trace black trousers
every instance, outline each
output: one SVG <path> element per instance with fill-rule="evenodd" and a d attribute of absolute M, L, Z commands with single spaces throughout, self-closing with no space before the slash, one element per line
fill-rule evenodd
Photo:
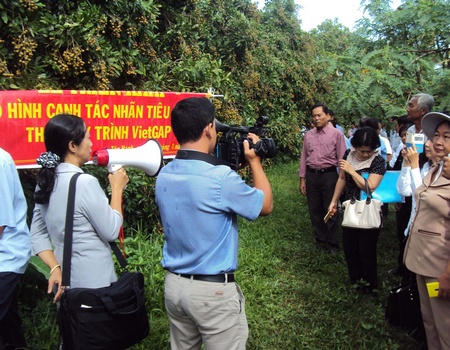
<path fill-rule="evenodd" d="M 357 283 L 361 280 L 367 282 L 369 288 L 377 288 L 377 243 L 380 232 L 380 229 L 357 229 L 342 227 L 342 241 L 344 253 L 348 269 L 350 279 L 353 284 Z"/>
<path fill-rule="evenodd" d="M 339 214 L 338 212 L 325 224 L 323 219 L 327 212 L 334 193 L 334 190 L 338 176 L 337 172 L 331 172 L 320 174 L 313 173 L 307 170 L 305 178 L 306 182 L 307 199 L 312 226 L 315 234 L 316 243 L 326 244 L 330 248 L 338 248 L 338 230 Z"/>
<path fill-rule="evenodd" d="M 20 347 L 27 347 L 26 342 L 22 328 L 22 321 L 18 313 L 18 307 L 17 303 L 20 275 L 12 272 L 0 272 L 0 350 L 9 349 L 14 349 Z"/>

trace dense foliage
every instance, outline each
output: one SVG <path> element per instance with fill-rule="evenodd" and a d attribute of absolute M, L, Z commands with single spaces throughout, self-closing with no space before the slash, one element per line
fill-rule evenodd
<path fill-rule="evenodd" d="M 447 81 L 449 77 L 449 16 L 450 4 L 448 0 L 405 0 L 398 9 L 390 9 L 388 0 L 362 1 L 368 16 L 360 21 L 359 29 L 353 32 L 334 21 L 327 20 L 309 33 L 302 31 L 297 15 L 300 10 L 293 0 L 268 0 L 261 11 L 250 0 L 220 0 L 212 2 L 207 0 L 169 1 L 148 0 L 86 1 L 21 0 L 0 3 L 0 89 L 66 89 L 182 91 L 202 92 L 211 87 L 225 98 L 216 101 L 219 119 L 229 123 L 251 125 L 258 115 L 269 115 L 272 132 L 282 153 L 297 156 L 300 148 L 299 126 L 308 124 L 309 115 L 308 106 L 317 101 L 324 101 L 333 108 L 341 124 L 345 125 L 364 114 L 386 119 L 391 116 L 403 114 L 406 102 L 411 94 L 421 90 L 436 96 L 438 110 L 450 104 Z"/>
<path fill-rule="evenodd" d="M 400 7 L 391 10 L 388 0 L 361 0 L 368 17 L 361 20 L 357 30 L 351 31 L 335 21 L 325 21 L 315 29 L 307 33 L 301 29 L 297 14 L 302 10 L 291 0 L 266 0 L 264 9 L 260 10 L 249 0 L 133 0 L 8 0 L 0 2 L 0 90 L 50 89 L 129 90 L 204 92 L 211 87 L 224 98 L 214 99 L 219 119 L 229 124 L 252 125 L 259 115 L 268 115 L 271 135 L 277 142 L 278 159 L 297 158 L 301 148 L 300 126 L 309 124 L 309 106 L 316 101 L 324 101 L 334 110 L 341 125 L 348 127 L 350 122 L 366 115 L 382 118 L 404 114 L 406 102 L 412 94 L 422 91 L 435 95 L 437 111 L 450 106 L 449 79 L 450 23 L 448 19 L 450 0 L 403 0 Z M 139 238 L 161 230 L 153 200 L 153 180 L 138 172 L 129 171 L 131 182 L 125 194 L 127 233 L 134 250 L 142 252 L 142 239 L 135 239 L 132 233 L 139 228 Z M 49 306 L 35 297 L 28 313 L 40 321 L 29 318 L 30 328 L 38 334 L 41 330 L 32 326 L 42 324 L 43 312 Z M 167 329 L 161 304 L 157 304 L 160 309 L 152 309 L 152 315 L 159 323 L 156 330 L 162 330 L 161 343 L 167 345 Z M 20 171 L 31 210 L 34 171 Z M 267 227 L 282 235 L 277 226 L 292 222 L 303 227 L 308 225 L 273 215 L 273 225 Z M 99 178 L 107 193 L 108 189 L 104 169 L 87 169 Z M 281 306 L 272 306 L 269 323 L 276 326 Z M 365 348 L 374 340 L 357 333 L 358 347 Z M 304 294 L 296 300 L 287 299 L 281 302 L 284 307 L 303 302 Z M 335 297 L 351 306 L 353 301 L 337 290 Z M 274 347 L 276 330 L 270 329 L 267 341 Z M 249 317 L 255 328 L 266 335 L 253 315 Z M 373 327 L 381 327 L 380 339 L 386 335 L 386 330 L 377 321 Z M 275 278 L 268 291 L 280 291 Z M 318 348 L 311 339 L 300 345 Z M 309 313 L 301 323 L 307 323 L 312 320 Z M 54 324 L 54 315 L 48 315 L 48 323 Z M 150 263 L 137 258 L 135 265 Z M 51 336 L 54 341 L 58 337 L 53 327 Z M 249 290 L 253 282 L 250 276 L 247 283 Z M 391 348 L 390 340 L 381 347 Z M 328 324 L 320 318 L 313 322 Z M 158 270 L 157 277 L 160 282 L 162 272 Z M 252 338 L 251 343 L 255 344 L 260 340 Z M 24 293 L 36 292 L 27 288 Z M 329 323 L 337 316 L 332 314 Z M 36 344 L 39 349 L 47 347 Z"/>

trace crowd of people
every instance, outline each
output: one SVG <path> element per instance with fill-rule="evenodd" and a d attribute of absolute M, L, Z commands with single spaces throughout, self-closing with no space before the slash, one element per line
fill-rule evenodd
<path fill-rule="evenodd" d="M 388 272 L 402 278 L 403 283 L 408 279 L 416 279 L 420 297 L 420 305 L 428 349 L 450 349 L 450 234 L 449 228 L 450 211 L 450 117 L 448 112 L 432 112 L 435 100 L 430 94 L 418 93 L 409 99 L 405 116 L 390 118 L 393 125 L 389 139 L 383 130 L 381 120 L 364 116 L 357 123 L 353 122 L 346 135 L 336 128 L 336 117 L 330 115 L 328 107 L 324 104 L 311 106 L 312 127 L 305 135 L 301 154 L 299 172 L 301 194 L 306 195 L 316 246 L 320 249 L 327 247 L 330 254 L 336 254 L 337 232 L 336 228 L 341 204 L 348 199 L 358 200 L 362 191 L 366 191 L 366 183 L 371 192 L 375 191 L 381 182 L 386 171 L 398 171 L 397 182 L 389 185 L 404 198 L 401 202 L 393 203 L 396 215 L 396 234 L 398 241 L 398 251 L 397 266 Z M 351 284 L 358 293 L 376 295 L 378 283 L 377 258 L 377 243 L 381 228 L 369 229 L 342 227 L 342 246 Z M 439 287 L 438 297 L 430 297 L 426 285 L 438 281 Z M 407 143 L 407 133 L 414 135 L 411 142 Z M 388 216 L 388 203 L 384 207 L 383 214 Z M 346 144 L 345 151 L 341 148 L 344 139 Z M 416 140 L 424 139 L 423 145 Z M 363 173 L 369 174 L 364 179 Z"/>
<path fill-rule="evenodd" d="M 380 120 L 364 116 L 345 133 L 332 110 L 322 103 L 311 106 L 312 127 L 304 136 L 299 169 L 299 190 L 307 199 L 316 248 L 332 255 L 339 254 L 339 232 L 341 205 L 347 199 L 360 199 L 362 189 L 376 190 L 388 170 L 396 170 L 399 175 L 395 187 L 405 200 L 395 204 L 397 226 L 398 252 L 397 266 L 390 272 L 398 276 L 415 276 L 419 289 L 423 321 L 429 349 L 450 349 L 450 233 L 448 229 L 450 216 L 450 118 L 448 113 L 431 112 L 435 101 L 431 95 L 420 93 L 408 100 L 407 115 L 391 119 L 393 125 L 389 138 Z M 225 163 L 212 155 L 217 139 L 214 105 L 207 98 L 188 98 L 178 102 L 171 112 L 171 125 L 180 147 L 175 159 L 161 170 L 156 180 L 155 195 L 164 230 L 162 266 L 166 270 L 164 298 L 170 326 L 170 344 L 173 349 L 245 349 L 249 331 L 245 311 L 245 300 L 234 274 L 238 266 L 238 215 L 248 220 L 271 214 L 273 207 L 272 189 L 263 169 L 260 158 L 245 139 L 243 144 L 246 161 L 251 171 L 252 187 Z M 65 213 L 67 204 L 69 181 L 91 157 L 91 144 L 88 128 L 81 117 L 60 113 L 49 120 L 44 129 L 45 152 L 36 159 L 41 167 L 37 175 L 34 210 L 30 229 L 26 223 L 27 206 L 14 163 L 7 152 L 0 148 L 0 182 L 2 209 L 0 213 L 0 350 L 23 348 L 27 346 L 17 309 L 18 285 L 31 254 L 38 255 L 50 270 L 47 290 L 57 304 L 63 292 L 62 280 Z M 79 178 L 75 199 L 71 275 L 71 287 L 98 288 L 108 286 L 117 280 L 109 243 L 116 240 L 122 223 L 122 194 L 129 180 L 125 168 L 108 175 L 111 191 L 110 201 L 94 176 L 85 174 Z M 357 293 L 376 295 L 378 286 L 377 245 L 381 228 L 366 229 L 342 227 L 342 245 L 351 285 Z M 415 144 L 407 145 L 407 132 L 425 135 L 424 152 L 419 152 Z M 431 282 L 439 282 L 438 298 L 428 298 L 427 284 Z M 251 133 L 247 137 L 254 143 L 258 143 L 258 136 Z"/>

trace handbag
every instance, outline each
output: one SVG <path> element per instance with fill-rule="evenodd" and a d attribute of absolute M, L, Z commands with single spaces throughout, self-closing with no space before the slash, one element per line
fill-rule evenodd
<path fill-rule="evenodd" d="M 379 200 L 373 199 L 366 179 L 364 179 L 366 188 L 367 198 L 364 200 L 357 200 L 354 198 L 347 200 L 342 203 L 343 213 L 343 217 L 342 226 L 344 227 L 364 229 L 371 229 L 380 228 L 382 225 L 382 214 L 381 207 L 383 203 Z"/>
<path fill-rule="evenodd" d="M 415 278 L 410 281 L 402 284 L 391 289 L 389 293 L 385 316 L 386 320 L 392 325 L 399 328 L 407 330 L 412 330 L 417 328 L 423 326 L 420 304 L 419 294 Z"/>
<path fill-rule="evenodd" d="M 110 243 L 115 255 L 121 266 L 125 270 L 117 281 L 107 287 L 99 288 L 70 288 L 71 257 L 72 249 L 74 203 L 75 196 L 76 180 L 81 173 L 77 173 L 71 179 L 69 187 L 69 195 L 66 219 L 63 259 L 62 286 L 66 287 L 60 301 L 60 306 L 58 312 L 58 321 L 64 350 L 118 350 L 125 349 L 142 340 L 149 334 L 149 324 L 145 305 L 144 286 L 144 276 L 139 272 L 130 272 L 126 271 L 127 262 L 115 242 Z"/>

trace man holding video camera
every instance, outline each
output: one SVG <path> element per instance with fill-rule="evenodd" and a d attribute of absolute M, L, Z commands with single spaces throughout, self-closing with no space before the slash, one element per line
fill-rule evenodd
<path fill-rule="evenodd" d="M 164 229 L 164 241 L 162 266 L 166 269 L 165 290 L 165 303 L 170 323 L 170 335 L 171 349 L 200 349 L 203 342 L 206 350 L 245 349 L 248 333 L 243 294 L 234 280 L 234 273 L 237 267 L 238 235 L 237 214 L 251 221 L 262 215 L 269 215 L 273 207 L 272 190 L 261 164 L 261 160 L 249 146 L 249 142 L 244 140 L 244 152 L 252 173 L 254 187 L 248 186 L 237 173 L 219 159 L 211 155 L 215 146 L 217 137 L 213 106 L 210 100 L 203 98 L 188 98 L 178 102 L 171 113 L 171 125 L 180 147 L 175 159 L 163 168 L 157 178 L 155 191 Z M 255 143 L 259 140 L 256 135 L 249 133 L 248 137 Z"/>

